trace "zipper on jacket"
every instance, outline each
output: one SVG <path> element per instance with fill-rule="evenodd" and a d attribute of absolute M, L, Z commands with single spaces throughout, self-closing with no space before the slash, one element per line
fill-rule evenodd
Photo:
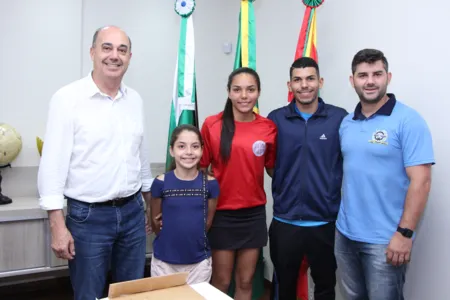
<path fill-rule="evenodd" d="M 305 206 L 305 191 L 307 186 L 308 178 L 308 160 L 309 154 L 308 156 L 309 150 L 307 135 L 307 133 L 308 121 L 311 119 L 312 115 L 308 120 L 304 120 L 305 124 L 304 137 L 305 144 L 304 142 L 304 148 L 305 158 L 303 159 L 305 167 L 304 178 L 302 178 L 301 189 L 301 210 L 302 212 Z"/>

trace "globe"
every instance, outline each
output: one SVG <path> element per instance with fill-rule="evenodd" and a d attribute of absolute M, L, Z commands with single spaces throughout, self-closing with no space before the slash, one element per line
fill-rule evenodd
<path fill-rule="evenodd" d="M 9 125 L 4 123 L 0 123 L 0 167 L 5 166 L 11 163 L 17 157 L 20 152 L 22 148 L 22 139 L 20 134 L 13 127 Z"/>

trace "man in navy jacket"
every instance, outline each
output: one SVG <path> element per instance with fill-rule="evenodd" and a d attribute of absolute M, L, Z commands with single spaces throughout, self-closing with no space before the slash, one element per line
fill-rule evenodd
<path fill-rule="evenodd" d="M 278 129 L 276 161 L 272 184 L 274 216 L 269 232 L 271 257 L 278 282 L 278 296 L 280 300 L 295 300 L 297 280 L 302 260 L 306 257 L 311 269 L 311 275 L 315 284 L 314 300 L 335 300 L 336 262 L 334 253 L 335 222 L 339 209 L 343 169 L 339 138 L 339 125 L 347 113 L 344 109 L 325 103 L 319 96 L 319 90 L 323 84 L 323 80 L 320 76 L 318 65 L 312 58 L 303 57 L 296 60 L 290 68 L 290 79 L 288 87 L 295 97 L 287 106 L 272 111 L 268 117 L 276 124 Z"/>

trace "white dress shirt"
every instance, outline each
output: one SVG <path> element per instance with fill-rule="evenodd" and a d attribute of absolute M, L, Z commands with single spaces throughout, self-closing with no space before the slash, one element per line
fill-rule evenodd
<path fill-rule="evenodd" d="M 63 209 L 64 196 L 91 203 L 101 202 L 134 194 L 141 187 L 144 192 L 149 191 L 153 181 L 148 158 L 148 147 L 144 127 L 143 102 L 139 94 L 134 90 L 122 84 L 117 96 L 113 99 L 100 91 L 89 73 L 87 77 L 72 83 L 58 90 L 51 99 L 43 150 L 38 173 L 38 188 L 40 196 L 40 205 L 43 210 Z"/>

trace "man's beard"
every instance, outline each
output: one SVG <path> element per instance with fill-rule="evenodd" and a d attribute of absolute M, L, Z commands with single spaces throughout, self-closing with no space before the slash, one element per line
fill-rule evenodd
<path fill-rule="evenodd" d="M 313 103 L 314 103 L 314 102 L 317 98 L 318 97 L 318 93 L 317 92 L 312 95 L 314 96 L 310 98 L 312 99 L 297 99 L 299 98 L 295 97 L 296 102 L 300 103 L 302 105 L 309 105 Z"/>
<path fill-rule="evenodd" d="M 383 99 L 386 94 L 387 88 L 387 86 L 385 86 L 377 90 L 379 91 L 379 92 L 377 96 L 374 98 L 369 99 L 365 98 L 364 93 L 364 88 L 359 89 L 355 89 L 361 101 L 367 104 L 375 104 L 379 102 Z"/>

